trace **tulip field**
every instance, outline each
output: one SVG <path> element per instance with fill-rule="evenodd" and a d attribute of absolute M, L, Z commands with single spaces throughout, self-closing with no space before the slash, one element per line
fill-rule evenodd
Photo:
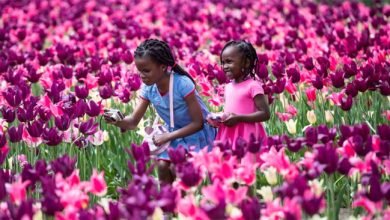
<path fill-rule="evenodd" d="M 201 0 L 197 1 L 175 0 L 158 1 L 146 0 L 79 0 L 19 1 L 0 0 L 0 219 L 154 219 L 191 219 L 272 220 L 287 219 L 390 219 L 390 5 L 386 1 L 236 0 Z M 227 41 L 242 39 L 252 43 L 258 54 L 259 63 L 257 76 L 268 98 L 271 111 L 271 119 L 264 123 L 268 136 L 266 145 L 260 144 L 260 140 L 240 141 L 233 150 L 231 143 L 217 141 L 210 151 L 188 152 L 182 147 L 168 151 L 177 176 L 173 185 L 160 185 L 157 177 L 156 160 L 150 153 L 147 144 L 142 143 L 145 126 L 155 118 L 156 113 L 151 107 L 135 131 L 123 131 L 102 119 L 103 109 L 116 108 L 128 116 L 137 103 L 141 81 L 134 63 L 133 52 L 141 42 L 149 38 L 157 38 L 167 42 L 174 53 L 176 62 L 185 68 L 195 80 L 198 91 L 211 112 L 223 112 L 224 86 L 228 81 L 220 65 L 220 52 Z"/>

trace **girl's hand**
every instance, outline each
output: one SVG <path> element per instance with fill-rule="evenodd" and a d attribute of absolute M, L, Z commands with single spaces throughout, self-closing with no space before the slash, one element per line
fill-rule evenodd
<path fill-rule="evenodd" d="M 171 141 L 172 137 L 171 139 L 171 134 L 169 133 L 166 133 L 162 134 L 158 134 L 154 136 L 153 137 L 152 139 L 154 143 L 156 146 L 160 146 L 170 141 Z"/>
<path fill-rule="evenodd" d="M 117 121 L 113 120 L 109 117 L 105 115 L 103 115 L 103 117 L 106 122 L 106 123 L 114 125 L 116 125 Z"/>
<path fill-rule="evenodd" d="M 223 124 L 230 127 L 235 125 L 240 122 L 239 116 L 233 113 L 229 113 L 229 114 L 224 121 L 222 121 Z"/>

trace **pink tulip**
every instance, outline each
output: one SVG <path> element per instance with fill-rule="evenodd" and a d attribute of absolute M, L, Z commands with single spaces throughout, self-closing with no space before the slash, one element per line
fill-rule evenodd
<path fill-rule="evenodd" d="M 195 219 L 203 220 L 207 220 L 209 219 L 206 213 L 198 207 L 196 206 L 194 196 L 191 194 L 183 199 L 179 200 L 177 207 L 178 212 L 185 216 L 185 217 L 189 217 Z"/>
<path fill-rule="evenodd" d="M 276 114 L 281 121 L 285 122 L 289 120 L 293 117 L 293 115 L 289 113 L 284 113 L 276 112 Z"/>
<path fill-rule="evenodd" d="M 287 107 L 287 112 L 291 114 L 292 116 L 296 116 L 298 112 L 294 105 L 290 105 L 290 103 Z"/>
<path fill-rule="evenodd" d="M 384 116 L 389 122 L 390 120 L 390 110 L 387 110 L 381 114 Z"/>
<path fill-rule="evenodd" d="M 89 191 L 93 194 L 98 195 L 96 196 L 101 196 L 105 195 L 107 191 L 107 187 L 106 183 L 104 179 L 104 172 L 98 173 L 94 168 L 90 181 L 90 187 Z"/>
<path fill-rule="evenodd" d="M 316 89 L 312 87 L 308 88 L 305 91 L 307 98 L 309 102 L 314 102 L 316 99 Z"/>
<path fill-rule="evenodd" d="M 15 181 L 17 182 L 10 183 L 6 183 L 6 189 L 10 196 L 10 198 L 13 203 L 20 204 L 20 202 L 25 200 L 26 198 L 26 189 L 30 182 L 29 180 L 22 182 L 22 180 L 23 179 L 19 178 Z"/>
<path fill-rule="evenodd" d="M 382 201 L 376 202 L 374 202 L 363 196 L 358 197 L 360 198 L 354 200 L 352 204 L 352 206 L 353 208 L 360 207 L 364 208 L 370 215 L 374 215 L 377 211 L 381 210 L 382 206 Z"/>

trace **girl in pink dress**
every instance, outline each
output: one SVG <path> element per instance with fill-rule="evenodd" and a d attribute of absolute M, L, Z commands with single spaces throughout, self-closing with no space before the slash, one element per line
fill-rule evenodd
<path fill-rule="evenodd" d="M 225 104 L 224 109 L 225 115 L 219 128 L 216 139 L 224 142 L 229 141 L 235 147 L 237 140 L 241 138 L 248 142 L 252 133 L 257 140 L 265 144 L 266 142 L 266 133 L 264 128 L 262 122 L 269 120 L 270 114 L 267 98 L 262 87 L 262 83 L 256 79 L 256 73 L 258 60 L 256 51 L 250 43 L 243 41 L 231 41 L 226 44 L 222 50 L 220 59 L 223 70 L 231 82 L 226 85 L 225 90 Z"/>

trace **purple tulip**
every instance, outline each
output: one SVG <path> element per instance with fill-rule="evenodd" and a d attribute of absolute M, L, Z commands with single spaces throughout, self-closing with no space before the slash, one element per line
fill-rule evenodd
<path fill-rule="evenodd" d="M 295 139 L 297 140 L 292 140 L 292 141 L 287 143 L 287 148 L 292 152 L 298 152 L 303 146 L 303 141 L 300 139 Z"/>
<path fill-rule="evenodd" d="M 53 127 L 52 128 L 46 129 L 43 132 L 41 136 L 43 140 L 43 142 L 47 144 L 49 146 L 55 146 L 61 143 L 62 141 L 62 137 L 63 135 L 58 133 L 57 129 Z"/>
<path fill-rule="evenodd" d="M 78 138 L 74 141 L 74 143 L 75 145 L 80 148 L 84 148 L 88 146 L 89 142 L 85 137 L 80 137 Z"/>
<path fill-rule="evenodd" d="M 369 182 L 369 193 L 368 191 L 367 196 L 371 201 L 375 202 L 379 202 L 383 197 L 383 194 L 381 190 L 380 180 L 379 177 L 373 176 L 371 176 Z"/>
<path fill-rule="evenodd" d="M 122 55 L 122 57 L 121 57 L 123 61 L 127 64 L 131 64 L 132 63 L 134 59 L 132 53 L 131 54 L 130 50 L 126 50 Z"/>
<path fill-rule="evenodd" d="M 172 213 L 175 210 L 177 202 L 177 193 L 178 193 L 176 189 L 170 185 L 166 185 L 161 187 L 159 194 L 157 197 L 157 201 L 161 202 L 161 207 L 164 212 Z"/>
<path fill-rule="evenodd" d="M 60 70 L 61 73 L 65 79 L 71 79 L 73 76 L 73 71 L 71 67 L 66 67 L 68 66 L 61 65 Z"/>
<path fill-rule="evenodd" d="M 49 58 L 47 54 L 45 53 L 38 53 L 38 57 L 39 65 L 42 66 L 47 66 L 45 65 L 49 62 Z"/>
<path fill-rule="evenodd" d="M 313 58 L 309 57 L 304 61 L 304 65 L 305 69 L 309 70 L 309 71 L 314 69 L 314 67 Z"/>
<path fill-rule="evenodd" d="M 30 106 L 30 109 L 26 109 L 19 107 L 17 110 L 17 114 L 16 112 L 17 117 L 20 122 L 24 122 L 31 121 L 35 118 L 36 114 L 34 114 L 33 106 Z"/>
<path fill-rule="evenodd" d="M 239 159 L 243 158 L 245 156 L 247 145 L 247 143 L 243 138 L 239 138 L 236 140 L 236 144 L 234 149 L 232 149 L 232 151 L 233 155 L 237 157 Z"/>
<path fill-rule="evenodd" d="M 321 205 L 323 201 L 323 196 L 315 197 L 314 196 L 311 198 L 307 198 L 303 197 L 302 206 L 303 210 L 308 214 L 311 216 L 318 213 L 320 211 Z"/>
<path fill-rule="evenodd" d="M 96 209 L 96 205 L 95 208 L 91 208 L 90 210 L 83 210 L 79 211 L 78 216 L 79 219 L 92 220 L 96 219 L 96 215 L 93 210 L 94 209 Z"/>
<path fill-rule="evenodd" d="M 344 82 L 344 74 L 341 70 L 337 71 L 333 74 L 330 75 L 331 80 L 332 84 L 335 88 L 340 88 L 344 87 L 345 83 Z"/>
<path fill-rule="evenodd" d="M 380 91 L 380 93 L 384 96 L 390 96 L 390 84 L 386 81 L 385 81 L 381 83 L 379 87 Z"/>
<path fill-rule="evenodd" d="M 121 93 L 115 92 L 116 96 L 124 103 L 128 103 L 130 100 L 130 98 L 131 94 L 129 90 L 125 88 L 126 89 L 123 89 Z"/>
<path fill-rule="evenodd" d="M 169 148 L 168 150 L 168 154 L 170 159 L 173 164 L 178 165 L 176 164 L 181 164 L 185 162 L 186 162 L 186 149 L 181 145 L 175 149 L 173 148 Z"/>
<path fill-rule="evenodd" d="M 332 145 L 331 143 L 327 143 L 326 145 L 322 144 L 317 144 L 313 146 L 315 152 L 316 158 L 317 161 L 321 164 L 326 165 L 325 170 L 326 173 L 330 174 L 336 171 L 338 162 L 338 156 L 336 150 Z"/>
<path fill-rule="evenodd" d="M 75 71 L 75 76 L 78 81 L 80 81 L 82 79 L 86 79 L 89 71 L 88 68 L 83 66 L 79 66 Z"/>
<path fill-rule="evenodd" d="M 63 116 L 55 117 L 55 125 L 60 131 L 64 131 L 68 130 L 68 129 L 70 126 L 71 121 L 68 115 L 66 114 L 61 115 Z"/>
<path fill-rule="evenodd" d="M 365 65 L 362 69 L 363 77 L 366 78 L 367 78 L 373 75 L 374 73 L 374 67 L 370 64 Z"/>
<path fill-rule="evenodd" d="M 142 82 L 140 77 L 139 74 L 131 74 L 127 80 L 127 82 L 130 88 L 130 91 L 137 91 L 141 86 Z"/>
<path fill-rule="evenodd" d="M 330 67 L 330 62 L 328 58 L 324 57 L 319 57 L 316 59 L 317 61 L 321 67 L 322 68 L 326 70 L 327 69 Z"/>
<path fill-rule="evenodd" d="M 94 123 L 94 119 L 92 118 L 91 117 L 88 121 L 84 122 L 82 122 L 79 126 L 79 131 L 85 135 L 94 135 L 92 134 L 96 133 L 98 127 L 98 123 Z"/>
<path fill-rule="evenodd" d="M 345 93 L 348 95 L 353 96 L 351 97 L 356 97 L 358 93 L 358 89 L 357 91 L 356 87 L 354 83 L 348 83 L 347 87 L 346 85 L 346 89 Z"/>
<path fill-rule="evenodd" d="M 21 175 L 22 177 L 22 181 L 30 180 L 29 188 L 30 187 L 33 189 L 35 189 L 35 183 L 39 181 L 41 177 L 46 177 L 44 176 L 48 175 L 47 171 L 46 167 L 47 168 L 46 162 L 43 160 L 38 160 L 35 165 L 35 168 L 34 168 L 29 164 L 24 165 L 23 168 Z"/>
<path fill-rule="evenodd" d="M 79 99 L 81 100 L 78 100 L 76 104 L 74 106 L 73 110 L 74 112 L 72 113 L 72 117 L 83 117 L 87 111 L 88 107 L 88 105 L 83 99 Z"/>
<path fill-rule="evenodd" d="M 2 165 L 7 157 L 9 150 L 8 146 L 5 146 L 6 142 L 6 138 L 4 134 L 2 133 L 0 133 L 0 165 Z M 2 178 L 0 172 L 0 179 Z M 0 198 L 1 200 L 1 195 Z"/>
<path fill-rule="evenodd" d="M 9 219 L 21 219 L 25 218 L 28 219 L 32 219 L 33 217 L 34 212 L 33 211 L 33 200 L 31 199 L 27 199 L 23 201 L 18 205 L 10 203 L 8 203 L 8 207 L 7 207 L 10 213 Z"/>
<path fill-rule="evenodd" d="M 281 78 L 277 79 L 274 86 L 273 87 L 273 92 L 277 94 L 281 94 L 284 91 L 286 83 L 286 78 Z"/>
<path fill-rule="evenodd" d="M 312 84 L 316 89 L 321 90 L 323 87 L 323 78 L 321 76 L 317 75 L 316 74 L 314 81 L 313 79 Z"/>
<path fill-rule="evenodd" d="M 291 68 L 287 70 L 287 74 L 289 78 L 290 78 L 292 83 L 298 83 L 300 80 L 300 74 L 296 68 Z"/>
<path fill-rule="evenodd" d="M 72 158 L 65 154 L 65 155 L 54 160 L 50 162 L 50 169 L 55 173 L 61 173 L 63 176 L 65 178 L 71 175 L 75 168 L 76 160 L 76 158 Z"/>
<path fill-rule="evenodd" d="M 244 219 L 247 220 L 260 219 L 261 215 L 261 206 L 257 198 L 250 198 L 243 200 L 240 205 L 240 208 L 242 212 L 243 216 Z"/>
<path fill-rule="evenodd" d="M 91 59 L 90 63 L 90 67 L 92 71 L 99 71 L 101 68 L 102 63 L 103 65 L 103 60 L 100 58 L 96 56 L 93 56 Z"/>
<path fill-rule="evenodd" d="M 40 118 L 41 120 L 47 122 L 45 121 L 49 121 L 52 115 L 51 111 L 45 108 L 42 107 L 37 110 Z"/>
<path fill-rule="evenodd" d="M 272 65 L 272 73 L 276 78 L 280 78 L 284 76 L 285 74 L 285 70 L 283 66 L 283 64 L 276 62 Z"/>
<path fill-rule="evenodd" d="M 329 128 L 325 125 L 321 125 L 317 127 L 318 134 L 318 138 L 321 142 L 325 144 L 329 142 L 334 140 L 336 136 L 336 130 L 335 128 L 327 129 Z"/>
<path fill-rule="evenodd" d="M 378 125 L 377 128 L 377 132 L 381 139 L 382 140 L 386 140 L 390 141 L 390 126 L 386 124 L 381 124 L 383 125 Z"/>
<path fill-rule="evenodd" d="M 206 213 L 209 218 L 212 219 L 226 219 L 226 212 L 225 214 L 226 206 L 226 201 L 224 200 L 220 200 L 217 205 L 206 204 L 201 207 Z"/>
<path fill-rule="evenodd" d="M 127 152 L 133 157 L 135 161 L 140 162 L 148 162 L 150 159 L 150 152 L 149 147 L 147 142 L 145 142 L 138 146 L 135 144 L 131 144 L 131 145 L 130 149 L 126 149 Z"/>
<path fill-rule="evenodd" d="M 99 94 L 103 99 L 107 99 L 111 97 L 113 94 L 113 90 L 110 84 L 105 84 L 105 85 L 99 88 Z"/>
<path fill-rule="evenodd" d="M 26 67 L 28 70 L 28 74 L 26 75 L 26 79 L 27 78 L 29 82 L 34 83 L 38 82 L 40 78 L 42 75 L 42 73 L 37 74 L 37 72 L 35 68 L 31 66 L 26 66 Z"/>
<path fill-rule="evenodd" d="M 372 138 L 370 135 L 367 141 L 364 141 L 362 137 L 360 135 L 356 135 L 352 137 L 352 145 L 354 149 L 359 156 L 363 156 L 363 157 L 372 150 Z"/>
<path fill-rule="evenodd" d="M 381 189 L 381 190 L 383 194 L 387 201 L 388 203 L 390 200 L 390 183 L 388 182 L 384 182 L 383 184 L 382 182 Z"/>
<path fill-rule="evenodd" d="M 327 68 L 323 67 L 325 66 L 320 66 L 319 68 L 315 68 L 317 73 L 320 77 L 324 77 L 324 78 L 328 77 L 328 72 Z"/>
<path fill-rule="evenodd" d="M 302 176 L 297 176 L 294 180 L 289 183 L 285 182 L 279 187 L 274 190 L 282 196 L 282 198 L 287 197 L 292 198 L 296 196 L 303 196 L 305 191 L 309 188 L 307 180 Z"/>
<path fill-rule="evenodd" d="M 101 105 L 100 103 L 98 104 L 92 100 L 90 100 L 86 112 L 88 115 L 88 116 L 92 117 L 96 117 L 96 116 L 100 115 L 101 109 Z"/>
<path fill-rule="evenodd" d="M 33 121 L 31 124 L 27 125 L 26 129 L 30 135 L 32 137 L 36 137 L 34 138 L 40 137 L 43 132 L 44 127 L 43 129 L 44 124 L 43 121 L 42 121 L 38 119 L 38 120 Z"/>
<path fill-rule="evenodd" d="M 258 61 L 261 65 L 262 64 L 268 65 L 269 60 L 267 54 L 258 54 Z"/>
<path fill-rule="evenodd" d="M 70 50 L 69 46 L 65 45 L 66 46 L 62 45 L 64 44 L 58 43 L 55 47 L 57 54 L 58 59 L 63 63 L 65 63 L 65 61 L 69 58 L 71 54 L 71 50 Z"/>
<path fill-rule="evenodd" d="M 5 183 L 6 183 L 2 176 L 3 171 L 1 169 L 0 174 L 0 178 L 1 176 L 0 181 L 0 200 L 2 200 L 3 202 L 3 200 L 7 195 L 6 186 L 5 188 Z"/>
<path fill-rule="evenodd" d="M 344 96 L 341 100 L 341 109 L 345 111 L 349 111 L 352 107 L 353 102 L 352 98 L 353 97 L 349 95 L 345 98 Z"/>
<path fill-rule="evenodd" d="M 109 214 L 107 214 L 107 217 L 110 219 L 120 219 L 121 217 L 120 204 L 117 202 L 113 203 L 115 202 L 109 202 Z"/>
<path fill-rule="evenodd" d="M 178 175 L 183 183 L 185 185 L 188 187 L 192 187 L 198 185 L 201 180 L 201 178 L 199 170 L 197 168 L 196 169 L 192 163 L 186 162 L 177 167 Z"/>
<path fill-rule="evenodd" d="M 5 120 L 9 123 L 11 123 L 15 120 L 16 116 L 14 109 L 10 108 L 11 107 L 3 106 L 5 107 L 1 108 L 2 115 Z"/>
<path fill-rule="evenodd" d="M 256 135 L 252 134 L 250 135 L 250 139 L 248 143 L 248 147 L 247 148 L 249 152 L 254 153 L 254 154 L 259 152 L 262 144 L 262 140 L 256 140 L 255 136 Z"/>
<path fill-rule="evenodd" d="M 355 79 L 353 82 L 357 90 L 361 92 L 364 92 L 368 89 L 368 85 L 367 84 L 368 80 L 367 79 L 363 79 L 359 78 L 361 79 Z"/>
<path fill-rule="evenodd" d="M 18 85 L 15 88 L 21 91 L 22 101 L 23 99 L 25 103 L 27 98 L 28 100 L 28 96 L 29 97 L 31 93 L 31 89 L 29 85 L 23 80 L 24 81 L 20 81 Z"/>
<path fill-rule="evenodd" d="M 113 64 L 117 64 L 120 60 L 120 56 L 118 52 L 115 51 L 113 52 L 109 55 L 109 58 L 108 58 L 111 63 Z"/>
<path fill-rule="evenodd" d="M 291 53 L 287 52 L 285 56 L 285 61 L 286 65 L 290 65 L 290 64 L 294 63 L 295 60 L 293 55 Z"/>
<path fill-rule="evenodd" d="M 326 165 L 321 164 L 317 161 L 314 161 L 314 162 L 311 168 L 310 168 L 305 172 L 304 172 L 303 176 L 308 180 L 313 180 L 319 177 L 323 172 L 326 166 Z"/>
<path fill-rule="evenodd" d="M 356 63 L 353 61 L 352 60 L 351 64 L 344 64 L 343 69 L 345 73 L 345 77 L 348 78 L 352 77 L 350 76 L 355 76 L 357 73 L 358 72 Z"/>
<path fill-rule="evenodd" d="M 23 97 L 22 91 L 16 87 L 8 87 L 3 94 L 4 97 L 9 105 L 13 107 L 16 107 L 20 105 Z"/>
<path fill-rule="evenodd" d="M 352 167 L 351 163 L 349 162 L 349 158 L 347 157 L 345 157 L 341 159 L 338 164 L 338 172 L 339 172 L 344 175 L 348 175 L 349 172 Z"/>
<path fill-rule="evenodd" d="M 80 99 L 86 99 L 88 96 L 89 90 L 87 86 L 85 85 L 79 85 L 75 86 L 75 92 L 76 96 Z"/>
<path fill-rule="evenodd" d="M 57 81 L 55 82 L 53 82 L 53 83 L 50 90 L 48 91 L 47 92 L 47 93 L 49 97 L 52 101 L 54 103 L 56 103 L 60 101 L 61 97 L 61 93 L 65 88 L 65 84 L 63 82 Z"/>
<path fill-rule="evenodd" d="M 56 213 L 61 212 L 64 208 L 61 204 L 60 198 L 54 193 L 48 193 L 44 194 L 41 200 L 42 210 L 42 212 L 50 216 L 54 216 L 55 214 Z M 54 188 L 52 189 L 55 189 L 55 185 L 53 186 Z M 47 188 L 49 187 L 44 187 Z"/>
<path fill-rule="evenodd" d="M 17 128 L 14 126 L 13 126 L 8 129 L 8 133 L 9 139 L 12 143 L 14 143 L 18 142 L 22 140 L 23 128 L 24 128 L 23 124 L 19 124 Z"/>
<path fill-rule="evenodd" d="M 0 73 L 3 73 L 7 71 L 8 69 L 8 64 L 5 60 L 1 59 L 0 60 Z"/>
<path fill-rule="evenodd" d="M 7 143 L 5 134 L 1 131 L 0 132 L 0 148 L 3 148 L 5 145 Z M 1 165 L 1 161 L 0 163 Z"/>
<path fill-rule="evenodd" d="M 259 67 L 257 73 L 257 75 L 260 77 L 258 78 L 265 79 L 268 77 L 268 70 L 266 65 L 262 63 L 258 65 L 260 66 Z"/>
<path fill-rule="evenodd" d="M 15 70 L 11 70 L 4 74 L 4 79 L 8 82 L 13 85 L 18 85 L 20 81 L 21 80 L 23 75 L 26 75 L 26 70 L 23 68 L 18 68 Z"/>

